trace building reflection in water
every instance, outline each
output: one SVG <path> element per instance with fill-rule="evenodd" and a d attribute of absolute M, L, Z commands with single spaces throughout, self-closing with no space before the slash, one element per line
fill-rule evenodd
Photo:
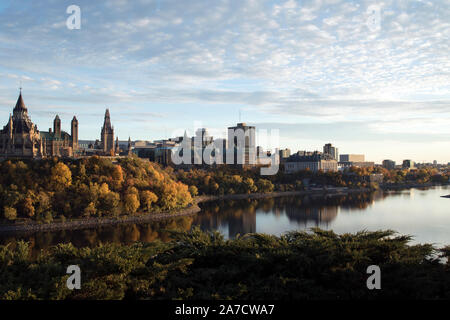
<path fill-rule="evenodd" d="M 219 230 L 230 238 L 234 238 L 238 234 L 252 233 L 257 232 L 257 225 L 258 221 L 263 221 L 267 224 L 267 220 L 261 218 L 265 216 L 282 217 L 286 217 L 292 225 L 292 229 L 306 229 L 312 227 L 320 227 L 326 229 L 330 226 L 331 222 L 337 218 L 341 206 L 351 212 L 352 209 L 359 210 L 364 209 L 373 203 L 375 199 L 380 200 L 386 196 L 382 192 L 374 193 L 326 196 L 320 195 L 316 196 L 286 197 L 257 200 L 228 200 L 202 204 L 202 212 L 195 216 L 193 225 L 199 225 L 202 230 Z"/>
<path fill-rule="evenodd" d="M 13 248 L 19 240 L 30 241 L 33 254 L 59 243 L 71 243 L 77 247 L 95 246 L 101 243 L 118 243 L 129 244 L 137 241 L 150 242 L 157 240 L 170 241 L 170 233 L 166 230 L 176 230 L 187 231 L 198 225 L 203 230 L 217 230 L 223 233 L 227 238 L 234 238 L 239 234 L 258 232 L 258 222 L 260 230 L 277 230 L 281 228 L 292 230 L 313 227 L 328 228 L 342 208 L 349 212 L 366 208 L 373 203 L 374 199 L 380 200 L 387 196 L 383 192 L 379 193 L 356 194 L 335 196 L 310 196 L 273 198 L 257 200 L 229 200 L 201 204 L 202 212 L 193 216 L 175 218 L 141 224 L 130 224 L 100 227 L 92 229 L 80 230 L 70 230 L 18 235 L 0 235 L 0 244 L 10 244 Z M 285 224 L 280 226 L 280 221 Z"/>

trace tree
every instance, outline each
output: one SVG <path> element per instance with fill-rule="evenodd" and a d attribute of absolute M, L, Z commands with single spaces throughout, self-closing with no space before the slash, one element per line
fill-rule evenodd
<path fill-rule="evenodd" d="M 52 185 L 55 190 L 64 189 L 70 186 L 72 182 L 72 174 L 68 166 L 61 162 L 59 162 L 52 168 L 51 172 L 51 176 L 50 180 Z"/>
<path fill-rule="evenodd" d="M 271 181 L 270 181 L 266 179 L 258 179 L 256 183 L 256 185 L 258 192 L 264 193 L 268 193 L 273 191 L 274 190 L 274 186 Z"/>
<path fill-rule="evenodd" d="M 118 189 L 119 188 L 121 187 L 124 180 L 123 175 L 123 171 L 121 166 L 119 165 L 115 165 L 112 174 L 113 184 L 114 188 Z"/>
<path fill-rule="evenodd" d="M 26 197 L 24 200 L 23 205 L 23 212 L 26 216 L 31 218 L 32 217 L 35 215 L 35 208 L 34 208 L 32 199 L 30 197 Z"/>
<path fill-rule="evenodd" d="M 9 220 L 11 221 L 16 219 L 17 217 L 17 210 L 15 208 L 11 207 L 4 207 L 4 217 Z"/>
<path fill-rule="evenodd" d="M 86 208 L 84 210 L 83 215 L 86 217 L 94 216 L 97 212 L 97 210 L 94 203 L 92 202 L 90 202 Z"/>
<path fill-rule="evenodd" d="M 253 193 L 257 191 L 257 187 L 255 186 L 254 181 L 252 178 L 246 178 L 243 180 L 244 188 L 244 193 Z"/>
<path fill-rule="evenodd" d="M 198 195 L 198 188 L 196 186 L 192 185 L 190 186 L 189 187 L 189 191 L 191 195 L 192 196 L 194 197 Z"/>
<path fill-rule="evenodd" d="M 113 215 L 118 212 L 118 208 L 120 204 L 120 195 L 112 191 L 107 191 L 109 192 L 104 193 L 99 196 L 99 202 L 98 209 L 102 211 L 104 213 L 108 215 Z"/>
<path fill-rule="evenodd" d="M 139 207 L 140 203 L 138 197 L 135 193 L 129 193 L 125 195 L 124 203 L 124 207 L 125 211 L 129 214 L 133 214 L 136 213 L 136 212 Z"/>
<path fill-rule="evenodd" d="M 145 190 L 141 192 L 140 198 L 142 207 L 145 211 L 150 212 L 151 210 L 152 204 L 157 202 L 158 200 L 158 198 L 156 194 L 150 191 L 146 190 Z"/>

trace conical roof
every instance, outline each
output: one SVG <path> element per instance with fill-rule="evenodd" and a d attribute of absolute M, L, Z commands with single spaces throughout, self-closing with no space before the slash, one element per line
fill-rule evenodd
<path fill-rule="evenodd" d="M 15 106 L 14 111 L 18 111 L 20 112 L 24 111 L 27 112 L 27 109 L 24 103 L 21 92 L 20 94 L 17 101 Z"/>

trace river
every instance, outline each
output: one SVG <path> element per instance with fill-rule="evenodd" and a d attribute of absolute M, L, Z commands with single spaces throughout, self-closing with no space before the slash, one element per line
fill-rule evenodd
<path fill-rule="evenodd" d="M 391 229 L 403 234 L 413 235 L 413 243 L 433 243 L 439 246 L 450 245 L 450 199 L 440 197 L 450 194 L 450 186 L 444 186 L 424 189 L 413 189 L 344 195 L 322 196 L 295 196 L 254 200 L 230 200 L 205 203 L 201 204 L 202 211 L 196 215 L 163 220 L 151 223 L 108 226 L 99 227 L 94 229 L 57 231 L 31 234 L 0 235 L 0 244 L 11 243 L 12 247 L 20 240 L 31 241 L 34 253 L 55 244 L 72 242 L 76 246 L 92 246 L 102 243 L 112 242 L 129 244 L 135 241 L 148 242 L 158 240 L 167 241 L 171 239 L 167 230 L 188 230 L 198 225 L 202 230 L 217 230 L 227 238 L 232 238 L 239 234 L 256 232 L 280 235 L 288 231 L 299 230 L 309 230 L 312 226 L 341 233 L 368 230 L 372 231 Z"/>

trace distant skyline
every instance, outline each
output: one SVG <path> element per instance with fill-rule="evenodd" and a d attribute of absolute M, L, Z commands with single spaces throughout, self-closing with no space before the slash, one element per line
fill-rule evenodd
<path fill-rule="evenodd" d="M 200 122 L 215 136 L 241 120 L 262 129 L 280 129 L 280 147 L 296 150 L 322 150 L 323 145 L 330 142 L 339 148 L 339 153 L 364 153 L 368 161 L 411 159 L 418 162 L 450 163 L 450 1 L 344 1 L 336 0 L 302 1 L 246 0 L 238 1 L 112 0 L 108 1 L 48 0 L 11 1 L 1 0 L 0 8 L 0 126 L 6 125 L 22 85 L 24 99 L 33 122 L 44 132 L 51 126 L 56 113 L 60 116 L 63 130 L 70 131 L 70 121 L 75 114 L 78 118 L 80 139 L 99 139 L 105 109 L 110 108 L 112 123 L 120 140 L 152 140 L 172 137 L 173 133 L 187 128 L 192 135 L 194 123 Z M 70 30 L 66 27 L 67 9 L 71 4 L 81 7 L 81 30 Z M 367 9 L 380 8 L 379 25 L 374 25 L 378 18 Z"/>

